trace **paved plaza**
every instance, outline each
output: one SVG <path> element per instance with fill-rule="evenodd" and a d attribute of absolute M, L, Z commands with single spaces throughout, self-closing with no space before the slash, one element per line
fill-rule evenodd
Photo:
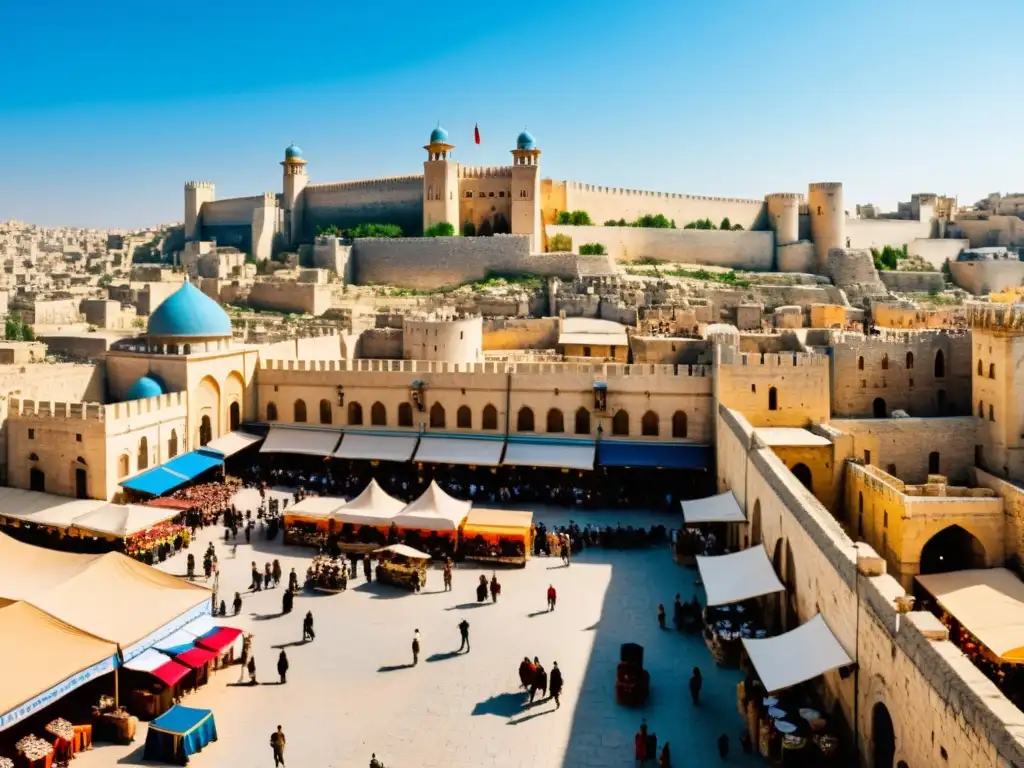
<path fill-rule="evenodd" d="M 716 737 L 728 732 L 732 746 L 729 765 L 760 762 L 739 752 L 738 738 L 742 725 L 735 706 L 739 671 L 716 669 L 701 639 L 658 629 L 656 607 L 661 601 L 669 612 L 676 591 L 687 600 L 694 592 L 694 572 L 674 565 L 667 547 L 644 551 L 587 550 L 564 569 L 557 559 L 535 558 L 523 569 L 497 571 L 504 589 L 497 604 L 474 602 L 480 568 L 467 565 L 456 568 L 452 593 L 444 593 L 440 570 L 431 570 L 422 595 L 363 582 L 361 571 L 346 593 L 325 596 L 299 592 L 292 614 L 281 617 L 282 588 L 248 594 L 250 566 L 280 559 L 285 575 L 294 566 L 302 581 L 313 552 L 254 537 L 252 546 L 239 543 L 236 556 L 223 543 L 223 528 L 202 530 L 191 548 L 199 561 L 208 541 L 215 540 L 221 568 L 220 592 L 230 606 L 235 591 L 243 591 L 242 613 L 224 622 L 253 633 L 258 685 L 239 684 L 240 666 L 216 672 L 210 684 L 184 699 L 184 705 L 213 709 L 220 739 L 192 759 L 193 766 L 273 766 L 268 737 L 279 723 L 287 735 L 286 764 L 300 768 L 363 768 L 374 751 L 388 768 L 600 768 L 632 765 L 633 736 L 643 717 L 662 742 L 669 740 L 676 766 L 717 765 Z M 620 644 L 632 641 L 645 646 L 645 666 L 651 672 L 652 699 L 644 709 L 632 710 L 614 703 L 614 680 Z M 556 660 L 566 680 L 560 710 L 549 699 L 529 707 L 518 687 L 517 666 L 525 655 L 538 657 L 548 671 Z M 100 746 L 76 760 L 77 768 L 141 764 L 146 725 L 141 723 L 135 744 L 127 747 Z M 573 513 L 577 522 L 675 525 L 675 519 L 642 513 Z M 691 706 L 687 683 L 693 665 L 701 666 L 705 681 L 700 708 Z M 291 660 L 287 685 L 277 685 L 276 661 L 282 646 Z M 310 609 L 315 616 L 316 641 L 302 644 L 302 618 Z M 552 525 L 568 521 L 568 511 L 538 510 L 534 519 Z M 460 654 L 458 623 L 469 620 L 472 652 Z M 423 636 L 419 666 L 411 667 L 411 638 L 417 627 Z M 559 591 L 556 611 L 545 612 L 545 592 L 550 583 Z M 161 566 L 169 572 L 184 574 L 185 556 L 177 556 Z"/>

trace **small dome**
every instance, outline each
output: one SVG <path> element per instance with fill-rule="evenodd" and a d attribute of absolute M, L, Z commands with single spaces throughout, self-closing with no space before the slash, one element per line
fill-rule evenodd
<path fill-rule="evenodd" d="M 301 148 L 293 143 L 285 149 L 285 159 L 301 159 L 303 154 Z"/>
<path fill-rule="evenodd" d="M 528 131 L 522 131 L 517 138 L 517 150 L 532 150 L 536 149 L 534 137 Z"/>
<path fill-rule="evenodd" d="M 447 131 L 438 125 L 430 134 L 430 143 L 443 143 L 447 144 L 449 141 L 449 136 Z"/>
<path fill-rule="evenodd" d="M 187 281 L 182 287 L 163 302 L 150 317 L 146 335 L 153 337 L 172 337 L 199 338 L 230 337 L 232 333 L 230 320 L 221 306 Z"/>
<path fill-rule="evenodd" d="M 154 374 L 150 373 L 139 378 L 129 389 L 125 400 L 136 400 L 159 396 L 167 393 L 162 382 Z"/>

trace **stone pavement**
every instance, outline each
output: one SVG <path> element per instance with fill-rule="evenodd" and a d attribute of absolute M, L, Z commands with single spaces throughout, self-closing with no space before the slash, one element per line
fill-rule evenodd
<path fill-rule="evenodd" d="M 647 551 L 587 551 L 564 569 L 556 559 L 533 558 L 525 569 L 497 571 L 504 588 L 497 604 L 476 604 L 474 592 L 480 569 L 468 565 L 456 568 L 453 592 L 444 594 L 440 571 L 431 571 L 423 594 L 414 595 L 357 579 L 345 594 L 297 596 L 293 613 L 280 617 L 282 589 L 246 594 L 241 615 L 225 622 L 253 633 L 259 686 L 239 685 L 239 666 L 217 672 L 208 686 L 185 698 L 184 705 L 213 709 L 221 738 L 191 762 L 195 766 L 273 766 L 268 737 L 279 723 L 287 734 L 287 765 L 305 768 L 363 768 L 375 751 L 388 768 L 607 768 L 632 765 L 633 736 L 644 717 L 661 742 L 670 741 L 676 767 L 718 765 L 716 739 L 723 731 L 731 736 L 731 765 L 760 762 L 740 753 L 737 737 L 742 726 L 734 700 L 739 671 L 716 669 L 701 639 L 657 629 L 656 606 L 662 601 L 670 613 L 674 593 L 692 596 L 694 572 L 676 567 L 667 548 Z M 209 540 L 215 540 L 221 566 L 221 592 L 230 607 L 234 592 L 248 587 L 250 566 L 280 558 L 285 574 L 294 566 L 302 579 L 312 552 L 254 537 L 252 546 L 241 543 L 234 558 L 224 544 L 222 528 L 201 532 L 192 550 L 199 558 Z M 642 711 L 619 707 L 614 700 L 614 677 L 621 642 L 643 644 L 654 693 Z M 547 669 L 557 660 L 566 680 L 560 710 L 550 699 L 528 708 L 518 690 L 517 667 L 524 655 L 538 656 Z M 128 747 L 100 746 L 76 760 L 76 768 L 141 764 L 145 726 L 141 723 L 136 743 Z M 586 514 L 545 509 L 534 518 L 557 525 L 572 517 L 578 522 L 649 524 L 657 520 L 673 526 L 674 520 L 641 513 Z M 693 708 L 686 684 L 694 665 L 700 666 L 705 678 L 701 707 Z M 286 686 L 277 685 L 276 662 L 280 647 L 285 647 L 291 664 Z M 301 620 L 309 609 L 315 615 L 316 641 L 301 643 Z M 459 655 L 459 621 L 469 620 L 472 651 Z M 420 664 L 411 668 L 411 637 L 417 627 L 422 633 Z M 558 607 L 552 614 L 545 611 L 545 593 L 549 582 L 558 590 Z M 184 557 L 176 557 L 161 566 L 173 573 L 184 573 Z"/>

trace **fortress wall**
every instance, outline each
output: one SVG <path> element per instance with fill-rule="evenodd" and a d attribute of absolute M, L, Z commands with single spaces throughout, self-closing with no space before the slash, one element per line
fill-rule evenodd
<path fill-rule="evenodd" d="M 816 273 L 816 261 L 814 244 L 807 241 L 777 246 L 777 261 L 776 268 L 777 272 L 802 273 Z"/>
<path fill-rule="evenodd" d="M 850 242 L 849 248 L 881 248 L 887 245 L 895 247 L 906 245 L 917 239 L 928 239 L 932 234 L 932 221 L 889 220 L 881 219 L 848 219 L 845 223 L 845 233 Z"/>
<path fill-rule="evenodd" d="M 968 239 L 972 248 L 991 246 L 1012 246 L 1024 244 L 1024 221 L 1016 216 L 991 215 L 986 219 L 959 219 L 952 225 L 961 231 L 964 237 Z"/>
<path fill-rule="evenodd" d="M 331 289 L 327 286 L 309 283 L 259 281 L 253 284 L 248 294 L 248 304 L 252 307 L 292 313 L 303 313 L 318 316 L 324 314 L 332 305 Z"/>
<path fill-rule="evenodd" d="M 225 199 L 205 203 L 202 207 L 201 212 L 203 227 L 224 226 L 251 226 L 253 210 L 264 205 L 264 195 L 247 197 Z"/>
<path fill-rule="evenodd" d="M 965 239 L 923 239 L 919 238 L 910 242 L 908 246 L 908 254 L 918 257 L 926 261 L 939 270 L 946 260 L 955 261 L 958 255 L 969 246 L 969 241 Z"/>
<path fill-rule="evenodd" d="M 1009 288 L 1024 285 L 1024 262 L 1016 260 L 951 261 L 950 266 L 951 276 L 955 284 L 974 295 L 982 295 L 992 292 L 1005 290 Z"/>
<path fill-rule="evenodd" d="M 430 290 L 482 279 L 491 273 L 550 275 L 571 279 L 578 277 L 578 256 L 571 253 L 529 254 L 529 236 L 517 235 L 504 235 L 492 237 L 406 238 L 357 239 L 353 251 L 355 262 L 355 283 L 360 284 L 384 284 L 419 290 Z"/>
<path fill-rule="evenodd" d="M 214 225 L 208 226 L 204 224 L 201 229 L 203 240 L 216 241 L 217 245 L 222 247 L 231 246 L 237 248 L 245 253 L 250 253 L 252 249 L 252 224 L 240 225 Z"/>
<path fill-rule="evenodd" d="M 943 275 L 939 272 L 912 272 L 883 270 L 878 273 L 882 282 L 889 290 L 901 292 L 910 292 L 927 293 L 932 291 L 939 292 L 943 290 L 945 286 Z"/>
<path fill-rule="evenodd" d="M 399 225 L 405 234 L 418 235 L 422 233 L 423 210 L 423 175 L 307 186 L 303 193 L 303 241 L 313 241 L 318 227 L 334 225 L 343 228 L 366 223 L 386 223 Z"/>
<path fill-rule="evenodd" d="M 666 229 L 623 227 L 548 225 L 546 229 L 549 238 L 556 234 L 564 234 L 570 237 L 576 250 L 584 243 L 602 243 L 611 257 L 621 261 L 629 261 L 647 257 L 669 261 L 711 265 L 745 270 L 768 271 L 773 267 L 774 237 L 772 231 L 729 231 Z"/>
<path fill-rule="evenodd" d="M 624 218 L 628 221 L 632 221 L 643 215 L 661 214 L 676 221 L 677 227 L 681 228 L 691 222 L 701 218 L 710 218 L 717 226 L 724 217 L 728 217 L 733 225 L 740 224 L 747 230 L 768 227 L 764 200 L 754 200 L 697 196 L 606 187 L 569 181 L 565 183 L 565 210 L 583 210 L 588 212 L 592 221 L 600 224 L 607 220 Z"/>

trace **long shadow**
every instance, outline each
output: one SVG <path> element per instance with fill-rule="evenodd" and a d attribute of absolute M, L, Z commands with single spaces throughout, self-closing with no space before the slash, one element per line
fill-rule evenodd
<path fill-rule="evenodd" d="M 251 613 L 250 616 L 254 621 L 264 621 L 284 616 L 286 614 L 282 612 L 276 612 L 278 613 L 262 614 Z"/>
<path fill-rule="evenodd" d="M 541 609 L 527 614 L 527 617 L 531 618 L 551 613 L 552 612 L 546 609 Z"/>
<path fill-rule="evenodd" d="M 562 565 L 547 566 L 546 570 L 558 570 L 570 567 L 568 565 L 563 563 Z"/>
<path fill-rule="evenodd" d="M 513 719 L 509 719 L 506 723 L 506 725 L 517 725 L 530 720 L 546 715 L 551 714 L 557 711 L 558 707 L 552 707 L 549 709 L 544 710 Z"/>
<path fill-rule="evenodd" d="M 272 681 L 270 682 L 266 682 L 260 683 L 260 685 L 265 686 L 278 686 L 286 684 L 279 681 Z"/>
<path fill-rule="evenodd" d="M 382 666 L 377 669 L 378 673 L 383 673 L 413 668 L 415 665 L 411 663 L 405 663 L 407 664 L 390 665 L 386 666 Z"/>
<path fill-rule="evenodd" d="M 276 649 L 283 649 L 291 647 L 302 646 L 307 645 L 310 641 L 308 640 L 302 640 L 298 641 L 293 641 L 276 645 L 272 645 L 271 648 Z"/>
<path fill-rule="evenodd" d="M 143 759 L 143 755 L 145 750 L 145 745 L 143 744 L 129 754 L 117 760 L 117 764 L 122 765 L 148 765 Z"/>
<path fill-rule="evenodd" d="M 455 658 L 461 655 L 461 651 L 455 650 L 457 651 L 442 652 L 436 653 L 426 658 L 425 662 L 436 662 Z"/>
<path fill-rule="evenodd" d="M 372 599 L 397 599 L 402 597 L 411 596 L 412 592 L 393 586 L 376 582 L 364 582 L 351 589 L 356 592 L 371 594 Z"/>
<path fill-rule="evenodd" d="M 496 695 L 476 704 L 471 714 L 475 716 L 492 715 L 509 718 L 522 711 L 528 701 L 529 693 L 521 692 L 509 692 Z"/>
<path fill-rule="evenodd" d="M 465 603 L 459 604 L 445 608 L 446 611 L 472 609 L 486 606 L 492 604 L 488 602 L 472 602 L 470 603 Z"/>

